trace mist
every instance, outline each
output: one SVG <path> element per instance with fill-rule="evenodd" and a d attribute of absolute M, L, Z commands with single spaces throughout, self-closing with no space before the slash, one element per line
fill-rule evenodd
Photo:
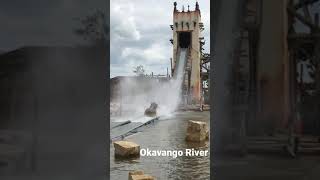
<path fill-rule="evenodd" d="M 120 90 L 119 94 L 120 96 L 118 100 L 120 105 L 121 111 L 121 120 L 145 121 L 144 112 L 149 106 L 153 102 L 158 103 L 157 116 L 166 116 L 171 114 L 176 111 L 178 107 L 181 102 L 182 86 L 184 72 L 187 52 L 187 49 L 181 49 L 181 53 L 180 53 L 176 71 L 175 71 L 172 79 L 163 80 L 150 77 L 140 76 L 135 78 L 129 77 L 125 78 L 120 84 Z"/>

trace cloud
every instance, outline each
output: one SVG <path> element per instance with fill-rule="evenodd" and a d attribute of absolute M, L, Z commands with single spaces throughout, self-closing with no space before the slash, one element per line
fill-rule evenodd
<path fill-rule="evenodd" d="M 166 64 L 165 61 L 167 61 L 168 49 L 164 45 L 156 43 L 155 43 L 150 46 L 150 47 L 143 49 L 145 48 L 136 48 L 128 47 L 123 50 L 121 56 L 123 58 L 130 61 L 134 61 L 138 63 L 142 63 L 150 65 L 155 64 Z"/>
<path fill-rule="evenodd" d="M 145 0 L 138 0 L 134 2 L 129 0 L 111 0 L 111 24 L 110 28 L 111 43 L 110 50 L 111 54 L 110 75 L 112 77 L 116 76 L 133 75 L 132 70 L 134 66 L 143 65 L 148 75 L 152 72 L 155 74 L 167 74 L 167 68 L 170 68 L 170 59 L 172 56 L 172 46 L 169 40 L 172 36 L 172 31 L 169 25 L 172 24 L 173 1 Z M 205 29 L 201 35 L 205 37 L 206 43 L 204 47 L 206 52 L 210 51 L 210 0 L 205 0 L 203 1 L 199 1 L 202 21 L 205 25 Z M 195 8 L 195 0 L 176 0 L 178 4 L 177 8 L 181 10 L 183 4 L 186 8 L 189 3 L 191 11 Z"/>
<path fill-rule="evenodd" d="M 133 67 L 128 64 L 123 64 L 125 65 L 119 64 L 111 64 L 110 67 L 110 77 L 114 77 L 119 75 L 124 76 L 130 76 L 134 75 L 133 72 Z"/>
<path fill-rule="evenodd" d="M 73 30 L 78 27 L 79 24 L 73 18 L 83 18 L 99 9 L 103 11 L 109 10 L 108 4 L 105 0 L 95 0 L 91 1 L 83 0 L 37 0 L 29 0 L 25 1 L 17 0 L 8 0 L 6 1 L 1 1 L 0 12 L 1 31 L 0 34 L 0 48 L 9 51 L 24 46 L 38 46 L 75 45 L 86 43 L 83 38 L 75 35 Z"/>
<path fill-rule="evenodd" d="M 138 31 L 136 23 L 135 16 L 133 16 L 133 12 L 135 11 L 134 5 L 133 4 L 129 2 L 125 3 L 122 1 L 113 1 L 111 4 L 111 27 L 111 40 L 116 40 L 116 41 L 120 40 L 124 40 L 128 41 L 133 40 L 139 40 L 141 36 L 140 37 L 140 32 Z"/>
<path fill-rule="evenodd" d="M 110 65 L 110 77 L 119 76 L 127 76 L 134 75 L 133 68 L 139 65 L 143 65 L 146 74 L 151 74 L 152 72 L 155 74 L 166 74 L 167 68 L 171 67 L 170 66 L 170 59 L 172 50 L 170 46 L 163 45 L 167 42 L 164 41 L 160 42 L 153 42 L 149 45 L 144 47 L 143 45 L 142 47 L 136 46 L 132 46 L 126 47 L 122 49 L 121 53 L 116 53 L 112 54 L 118 59 Z"/>

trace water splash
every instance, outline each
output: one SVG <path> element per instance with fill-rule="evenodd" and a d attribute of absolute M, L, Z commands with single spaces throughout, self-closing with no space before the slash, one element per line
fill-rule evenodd
<path fill-rule="evenodd" d="M 140 116 L 144 114 L 145 109 L 149 107 L 152 102 L 156 102 L 159 106 L 158 105 L 157 115 L 168 115 L 174 112 L 177 108 L 181 101 L 181 91 L 182 83 L 184 79 L 184 73 L 187 56 L 188 48 L 180 49 L 179 58 L 177 62 L 175 71 L 172 79 L 164 82 L 146 77 L 125 78 L 121 83 L 120 93 L 121 95 L 121 99 L 122 119 L 130 119 L 142 117 Z"/>

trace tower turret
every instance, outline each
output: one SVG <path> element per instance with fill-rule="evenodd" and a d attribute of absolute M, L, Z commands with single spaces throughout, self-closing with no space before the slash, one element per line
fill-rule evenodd
<path fill-rule="evenodd" d="M 197 1 L 196 3 L 195 10 L 200 10 L 199 7 L 199 5 Z"/>
<path fill-rule="evenodd" d="M 192 11 L 188 7 L 188 11 L 184 10 L 184 5 L 181 12 L 176 9 L 176 3 L 174 3 L 173 22 L 173 26 L 171 26 L 173 29 L 173 56 L 172 68 L 173 73 L 176 67 L 175 66 L 179 60 L 179 54 L 181 49 L 186 48 L 188 49 L 188 52 L 186 66 L 184 74 L 183 89 L 183 95 L 187 95 L 189 103 L 199 103 L 201 99 L 201 89 L 200 66 L 200 57 L 201 53 L 200 48 L 200 43 L 199 39 L 201 35 L 201 18 L 200 11 L 198 3 L 196 3 L 196 9 Z"/>
<path fill-rule="evenodd" d="M 177 7 L 177 2 L 174 2 L 174 12 L 178 11 L 177 10 L 176 5 Z"/>

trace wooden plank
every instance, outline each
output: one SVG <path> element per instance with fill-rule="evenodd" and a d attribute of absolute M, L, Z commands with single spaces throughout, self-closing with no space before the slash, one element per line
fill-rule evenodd
<path fill-rule="evenodd" d="M 288 12 L 294 16 L 304 24 L 308 26 L 312 29 L 319 30 L 319 26 L 318 28 L 313 22 L 309 20 L 305 17 L 296 12 L 297 11 L 293 8 L 288 6 L 287 8 Z"/>
<path fill-rule="evenodd" d="M 308 5 L 312 5 L 312 4 L 317 2 L 320 0 L 303 0 L 305 1 L 300 1 L 298 4 L 294 5 L 294 9 L 298 9 Z"/>

